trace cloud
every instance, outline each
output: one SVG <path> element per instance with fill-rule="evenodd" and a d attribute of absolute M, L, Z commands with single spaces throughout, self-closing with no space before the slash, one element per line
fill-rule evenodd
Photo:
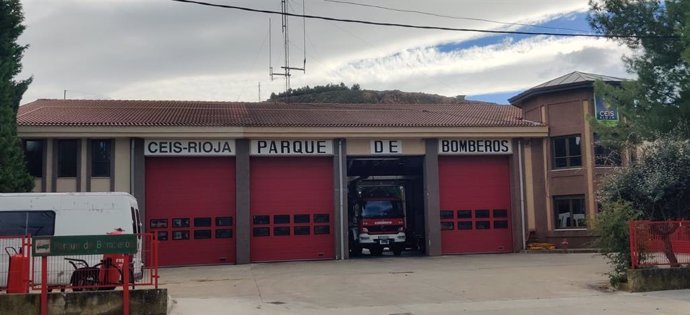
<path fill-rule="evenodd" d="M 258 86 L 260 82 L 263 98 L 284 88 L 281 78 L 271 82 L 268 76 L 268 15 L 217 9 L 166 1 L 108 0 L 103 1 L 71 0 L 52 1 L 24 0 L 27 30 L 20 40 L 31 45 L 25 56 L 23 77 L 33 75 L 34 81 L 24 98 L 24 103 L 35 99 L 61 97 L 63 90 L 68 89 L 68 97 L 81 98 L 154 99 L 176 99 L 254 101 L 258 99 Z M 292 87 L 331 83 L 359 83 L 367 89 L 397 89 L 450 95 L 487 93 L 525 88 L 574 70 L 588 71 L 612 75 L 622 72 L 620 54 L 625 51 L 611 42 L 581 39 L 538 37 L 500 41 L 494 44 L 459 48 L 446 51 L 438 49 L 439 45 L 468 42 L 487 37 L 483 34 L 402 29 L 307 20 L 307 40 L 302 39 L 300 19 L 291 19 L 291 64 L 300 66 L 306 45 L 307 73 L 293 73 Z M 380 0 L 377 4 L 394 7 L 520 23 L 544 23 L 583 12 L 588 7 L 585 0 L 560 1 L 542 0 L 525 0 L 518 3 L 472 0 L 459 2 L 439 1 L 407 2 Z M 484 22 L 441 18 L 371 9 L 313 0 L 306 0 L 307 13 L 311 14 L 382 21 L 473 28 L 517 28 Z M 282 64 L 279 17 L 273 17 L 272 60 L 275 68 Z M 233 5 L 279 10 L 279 2 L 236 0 Z M 302 7 L 293 1 L 293 11 L 300 12 Z"/>

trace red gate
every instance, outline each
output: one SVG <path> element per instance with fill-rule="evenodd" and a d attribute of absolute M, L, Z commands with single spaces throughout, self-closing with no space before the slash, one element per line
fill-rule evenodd
<path fill-rule="evenodd" d="M 512 236 L 509 156 L 444 156 L 439 158 L 439 180 L 440 192 L 442 253 L 446 254 L 467 253 L 483 253 L 512 252 Z"/>
<path fill-rule="evenodd" d="M 251 162 L 250 181 L 251 215 L 252 219 L 251 230 L 251 261 L 274 261 L 332 259 L 335 257 L 333 228 L 334 203 L 333 198 L 333 165 L 332 158 L 320 157 L 252 157 Z"/>
<path fill-rule="evenodd" d="M 161 266 L 182 265 L 235 263 L 235 240 L 234 236 L 235 214 L 235 159 L 227 157 L 149 157 L 146 161 L 146 206 L 145 211 L 147 232 L 155 233 L 160 243 L 160 262 Z"/>

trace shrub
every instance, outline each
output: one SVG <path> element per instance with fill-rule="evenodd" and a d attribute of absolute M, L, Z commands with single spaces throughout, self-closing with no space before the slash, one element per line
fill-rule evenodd
<path fill-rule="evenodd" d="M 607 274 L 612 285 L 616 287 L 627 279 L 626 272 L 631 265 L 631 261 L 629 237 L 629 220 L 639 219 L 642 213 L 632 207 L 630 203 L 621 201 L 606 203 L 602 205 L 602 210 L 595 219 L 593 230 L 600 237 L 595 241 L 595 245 L 600 249 L 600 253 L 608 259 L 608 263 L 612 266 L 612 271 Z"/>

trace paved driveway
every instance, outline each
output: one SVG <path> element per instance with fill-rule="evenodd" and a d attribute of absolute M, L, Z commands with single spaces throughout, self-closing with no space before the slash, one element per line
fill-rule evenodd
<path fill-rule="evenodd" d="M 607 266 L 601 257 L 591 254 L 504 254 L 500 255 L 468 255 L 433 257 L 392 257 L 338 261 L 270 263 L 233 266 L 216 266 L 161 269 L 161 285 L 167 288 L 173 300 L 172 314 L 358 314 L 588 314 L 690 314 L 690 291 L 685 290 L 640 294 L 605 291 Z"/>

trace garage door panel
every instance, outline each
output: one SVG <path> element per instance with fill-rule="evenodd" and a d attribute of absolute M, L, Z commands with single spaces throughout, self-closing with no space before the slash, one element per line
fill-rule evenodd
<path fill-rule="evenodd" d="M 251 160 L 250 182 L 251 190 L 251 261 L 269 261 L 333 259 L 335 255 L 333 229 L 333 179 L 332 174 L 333 166 L 331 158 L 316 158 L 298 157 L 268 158 L 256 157 Z"/>
<path fill-rule="evenodd" d="M 148 231 L 156 234 L 159 240 L 159 262 L 161 266 L 180 265 L 235 263 L 234 221 L 235 217 L 235 165 L 234 158 L 222 157 L 205 157 L 201 158 L 179 157 L 157 157 L 146 159 L 146 214 Z"/>
<path fill-rule="evenodd" d="M 471 156 L 467 157 L 439 157 L 439 171 L 441 216 L 441 230 L 442 250 L 443 254 L 473 253 L 512 252 L 512 238 L 509 161 L 507 156 Z"/>

